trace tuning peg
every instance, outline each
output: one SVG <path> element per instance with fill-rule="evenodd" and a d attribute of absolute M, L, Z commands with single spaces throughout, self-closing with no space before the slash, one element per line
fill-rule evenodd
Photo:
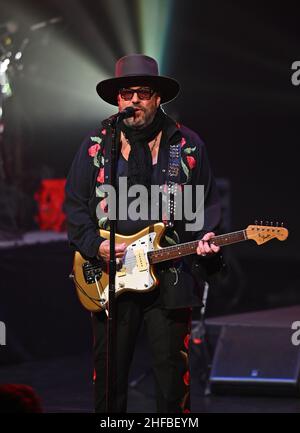
<path fill-rule="evenodd" d="M 271 221 L 270 224 L 273 228 L 273 221 Z"/>
<path fill-rule="evenodd" d="M 268 226 L 269 225 L 269 221 L 265 221 L 265 225 Z"/>
<path fill-rule="evenodd" d="M 282 221 L 281 226 L 282 228 L 284 225 Z"/>
<path fill-rule="evenodd" d="M 279 225 L 278 220 L 276 223 L 276 227 L 280 226 Z"/>
<path fill-rule="evenodd" d="M 264 223 L 262 219 L 260 222 L 260 225 L 264 225 Z"/>

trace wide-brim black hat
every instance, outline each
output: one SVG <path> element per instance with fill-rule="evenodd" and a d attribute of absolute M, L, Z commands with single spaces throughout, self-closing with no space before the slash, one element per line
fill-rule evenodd
<path fill-rule="evenodd" d="M 161 95 L 161 104 L 172 101 L 178 94 L 180 90 L 180 85 L 175 79 L 168 77 L 159 75 L 158 65 L 155 59 L 141 54 L 134 54 L 125 56 L 117 61 L 115 69 L 115 77 L 101 81 L 96 85 L 97 92 L 102 99 L 110 104 L 118 106 L 117 97 L 120 88 L 127 87 L 145 85 L 150 86 Z"/>

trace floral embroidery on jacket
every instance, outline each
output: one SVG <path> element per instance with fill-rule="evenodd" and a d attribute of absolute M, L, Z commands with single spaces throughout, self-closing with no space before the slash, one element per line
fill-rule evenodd
<path fill-rule="evenodd" d="M 96 196 L 100 198 L 100 205 L 102 210 L 106 213 L 107 211 L 107 206 L 105 198 L 107 197 L 107 194 L 103 191 L 101 187 L 104 183 L 105 179 L 104 174 L 104 159 L 105 149 L 102 142 L 107 133 L 107 129 L 102 129 L 99 136 L 90 137 L 92 144 L 88 149 L 89 156 L 93 158 L 93 162 L 95 166 L 99 168 L 99 170 L 96 181 Z M 189 142 L 189 138 L 183 137 L 181 139 L 181 166 L 185 176 L 185 180 L 182 185 L 189 183 L 191 179 L 192 175 L 192 170 L 196 167 L 197 163 L 196 158 L 194 154 L 196 150 L 196 146 L 192 147 Z"/>
<path fill-rule="evenodd" d="M 99 168 L 99 169 L 96 181 L 96 197 L 100 198 L 100 201 L 99 201 L 101 209 L 107 214 L 107 205 L 106 201 L 107 193 L 103 191 L 104 177 L 104 156 L 105 150 L 102 141 L 107 132 L 106 129 L 102 129 L 100 135 L 96 136 L 90 137 L 91 142 L 96 144 L 92 144 L 88 149 L 89 156 L 93 158 L 93 162 L 95 166 Z M 103 226 L 99 228 L 104 228 L 104 218 L 101 218 L 99 222 L 99 227 L 101 225 Z"/>
<path fill-rule="evenodd" d="M 182 183 L 184 184 L 188 183 L 191 180 L 192 172 L 196 165 L 196 159 L 193 155 L 193 154 L 196 150 L 196 146 L 192 147 L 190 145 L 185 137 L 182 137 L 181 142 L 181 166 L 183 170 L 186 177 L 186 181 Z"/>

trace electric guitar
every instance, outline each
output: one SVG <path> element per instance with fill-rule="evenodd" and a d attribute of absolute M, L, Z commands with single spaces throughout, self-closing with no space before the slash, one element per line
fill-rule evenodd
<path fill-rule="evenodd" d="M 153 265 L 160 262 L 178 258 L 184 256 L 195 254 L 198 246 L 198 240 L 166 247 L 160 247 L 160 241 L 165 231 L 165 225 L 161 223 L 156 223 L 131 236 L 115 235 L 116 243 L 126 243 L 127 247 L 122 260 L 118 259 L 115 283 L 116 296 L 126 291 L 147 292 L 155 288 L 158 282 Z M 108 301 L 108 293 L 109 277 L 107 264 L 98 260 L 92 261 L 85 260 L 79 252 L 75 252 L 72 277 L 76 288 L 79 299 L 83 306 L 90 311 L 97 312 L 105 308 Z M 274 238 L 283 241 L 288 237 L 288 229 L 278 225 L 249 225 L 246 229 L 213 237 L 209 242 L 218 246 L 223 246 L 247 240 L 253 240 L 259 245 L 263 244 Z M 109 239 L 110 231 L 100 230 L 100 234 L 104 239 Z"/>

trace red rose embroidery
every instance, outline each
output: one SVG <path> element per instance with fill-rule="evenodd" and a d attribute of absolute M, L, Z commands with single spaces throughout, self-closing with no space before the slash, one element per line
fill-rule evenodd
<path fill-rule="evenodd" d="M 98 177 L 97 178 L 97 182 L 102 183 L 104 183 L 104 168 L 101 168 L 99 171 Z"/>
<path fill-rule="evenodd" d="M 192 169 L 196 166 L 196 162 L 194 157 L 192 156 L 187 156 L 187 160 L 189 168 Z"/>
<path fill-rule="evenodd" d="M 100 149 L 100 146 L 97 142 L 96 144 L 91 146 L 88 150 L 89 156 L 94 157 L 95 157 L 97 153 Z"/>
<path fill-rule="evenodd" d="M 184 345 L 187 350 L 189 349 L 190 334 L 187 334 L 184 340 Z"/>
<path fill-rule="evenodd" d="M 181 143 L 181 147 L 183 147 L 186 143 L 186 139 L 183 137 L 182 136 Z"/>
<path fill-rule="evenodd" d="M 107 205 L 105 197 L 100 203 L 100 208 L 101 206 L 102 211 L 106 213 L 107 211 Z"/>
<path fill-rule="evenodd" d="M 106 129 L 103 129 L 101 132 L 102 135 L 106 135 L 107 132 Z"/>
<path fill-rule="evenodd" d="M 188 386 L 190 383 L 190 374 L 189 370 L 187 371 L 186 372 L 183 377 L 183 380 L 186 386 Z"/>

